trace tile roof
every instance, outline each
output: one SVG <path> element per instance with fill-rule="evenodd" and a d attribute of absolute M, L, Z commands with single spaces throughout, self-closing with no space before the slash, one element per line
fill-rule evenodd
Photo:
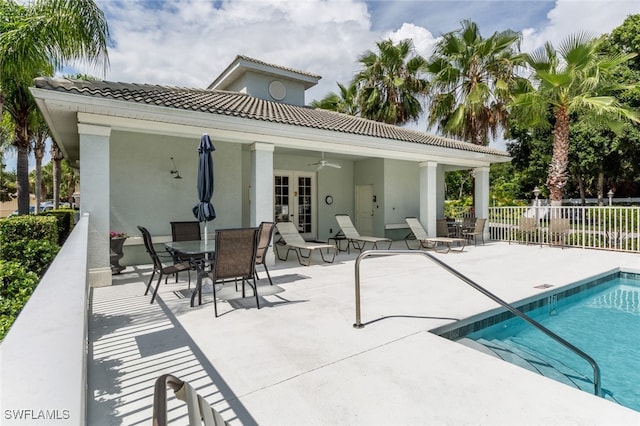
<path fill-rule="evenodd" d="M 302 71 L 278 65 L 271 64 L 257 59 L 242 55 L 237 55 L 234 61 L 242 60 L 256 64 L 274 68 L 306 76 L 317 79 L 321 79 L 321 76 L 307 72 Z"/>
<path fill-rule="evenodd" d="M 381 138 L 501 156 L 509 156 L 503 151 L 434 135 L 331 111 L 290 105 L 256 98 L 242 93 L 202 89 L 197 89 L 144 84 L 73 80 L 42 77 L 35 79 L 35 88 L 69 93 L 96 98 L 110 99 L 184 110 L 231 116 L 250 119 L 372 137 Z"/>

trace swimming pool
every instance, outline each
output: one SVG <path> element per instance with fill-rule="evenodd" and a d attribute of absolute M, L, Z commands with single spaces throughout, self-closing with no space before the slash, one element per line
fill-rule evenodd
<path fill-rule="evenodd" d="M 543 298 L 529 302 L 518 308 L 543 325 L 593 357 L 601 368 L 601 380 L 604 397 L 640 412 L 640 369 L 638 363 L 640 355 L 640 275 L 621 272 L 591 280 L 580 285 L 548 294 Z M 587 362 L 519 318 L 515 317 L 509 312 L 503 312 L 451 331 L 441 334 L 454 340 L 471 339 L 489 349 L 484 351 L 546 376 L 593 393 L 593 371 Z"/>

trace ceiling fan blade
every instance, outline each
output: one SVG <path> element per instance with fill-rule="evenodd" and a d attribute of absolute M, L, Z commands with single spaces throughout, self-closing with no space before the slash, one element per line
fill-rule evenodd
<path fill-rule="evenodd" d="M 325 163 L 325 166 L 327 166 L 339 169 L 341 168 L 341 165 L 332 163 Z"/>

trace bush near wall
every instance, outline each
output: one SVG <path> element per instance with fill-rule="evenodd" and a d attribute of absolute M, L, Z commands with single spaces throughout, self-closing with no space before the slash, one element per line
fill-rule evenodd
<path fill-rule="evenodd" d="M 34 290 L 39 281 L 39 277 L 36 273 L 27 271 L 19 262 L 13 261 L 7 262 L 0 259 L 0 340 L 2 340 Z"/>
<path fill-rule="evenodd" d="M 58 252 L 60 247 L 57 243 L 59 238 L 58 225 L 58 218 L 54 216 L 34 215 L 12 216 L 0 221 L 0 339 L 2 339 L 37 285 L 41 277 Z"/>
<path fill-rule="evenodd" d="M 75 225 L 75 215 L 76 211 L 72 209 L 57 209 L 40 213 L 39 216 L 52 216 L 57 219 L 58 231 L 58 237 L 57 244 L 61 246 L 63 245 Z"/>

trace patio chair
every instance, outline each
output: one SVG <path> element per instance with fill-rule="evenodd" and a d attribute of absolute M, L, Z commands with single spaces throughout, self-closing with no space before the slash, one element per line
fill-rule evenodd
<path fill-rule="evenodd" d="M 193 241 L 201 239 L 200 224 L 198 221 L 175 221 L 170 222 L 172 235 L 172 241 Z M 177 254 L 175 253 L 171 253 L 174 257 L 174 263 L 181 263 L 189 261 L 198 261 L 203 259 L 204 255 L 200 255 L 191 257 Z M 190 287 L 190 270 L 188 270 L 189 286 Z M 176 283 L 178 279 L 178 274 L 176 274 Z M 195 263 L 193 263 L 194 267 L 195 271 Z"/>
<path fill-rule="evenodd" d="M 480 237 L 484 246 L 484 229 L 486 222 L 486 218 L 479 218 L 476 219 L 474 228 L 470 230 L 463 230 L 462 235 L 463 237 L 473 241 L 476 246 L 478 237 Z"/>
<path fill-rule="evenodd" d="M 147 295 L 150 289 L 153 280 L 156 273 L 159 273 L 157 284 L 151 299 L 151 305 L 154 301 L 163 276 L 177 275 L 179 272 L 191 270 L 193 266 L 191 262 L 181 262 L 166 266 L 163 265 L 161 258 L 162 257 L 173 259 L 175 258 L 172 256 L 162 256 L 157 253 L 153 245 L 152 238 L 148 230 L 144 227 L 138 225 L 138 228 L 142 234 L 145 248 L 152 260 L 153 266 L 153 270 L 145 291 L 144 295 Z"/>
<path fill-rule="evenodd" d="M 436 219 L 436 233 L 437 237 L 457 237 L 457 229 L 452 226 L 450 228 L 448 220 L 443 219 Z"/>
<path fill-rule="evenodd" d="M 211 278 L 213 284 L 214 310 L 215 316 L 218 317 L 216 293 L 216 284 L 231 279 L 242 279 L 242 297 L 245 298 L 245 283 L 252 287 L 256 301 L 257 308 L 260 309 L 255 274 L 256 255 L 258 243 L 258 228 L 239 228 L 231 229 L 215 230 L 215 260 L 199 262 L 196 290 L 201 302 L 202 286 L 202 278 Z M 212 263 L 210 272 L 206 270 L 209 263 Z"/>
<path fill-rule="evenodd" d="M 337 252 L 336 246 L 332 244 L 307 242 L 302 237 L 292 222 L 279 222 L 275 225 L 278 232 L 287 247 L 286 256 L 283 258 L 276 247 L 276 252 L 280 261 L 287 261 L 290 250 L 296 253 L 300 265 L 309 266 L 311 262 L 312 255 L 315 250 L 319 251 L 323 261 L 326 263 L 333 263 Z M 329 255 L 329 249 L 333 249 L 333 257 L 329 260 L 325 259 L 322 249 L 326 249 Z M 308 252 L 305 256 L 305 251 Z"/>
<path fill-rule="evenodd" d="M 524 216 L 520 218 L 519 224 L 516 230 L 516 237 L 520 238 L 523 237 L 525 238 L 525 244 L 528 245 L 531 236 L 535 235 L 537 228 L 537 222 L 536 218 L 532 218 Z M 511 243 L 511 239 L 509 239 L 509 244 Z"/>
<path fill-rule="evenodd" d="M 258 236 L 258 245 L 256 255 L 256 265 L 262 265 L 264 268 L 271 286 L 273 284 L 265 261 L 266 259 L 266 254 L 270 245 L 273 233 L 274 227 L 274 222 L 262 222 L 259 227 Z M 255 276 L 258 280 L 260 279 L 257 273 L 257 268 Z"/>
<path fill-rule="evenodd" d="M 422 248 L 427 249 L 433 249 L 438 251 L 438 246 L 443 244 L 446 248 L 445 254 L 449 252 L 454 244 L 460 248 L 456 251 L 463 251 L 467 241 L 463 238 L 460 238 L 448 236 L 429 237 L 423 226 L 417 218 L 413 217 L 408 217 L 404 219 L 410 227 L 411 233 L 405 240 L 405 243 L 409 249 L 413 249 L 408 242 L 411 240 L 416 240 L 420 243 L 416 249 Z"/>
<path fill-rule="evenodd" d="M 338 214 L 335 216 L 339 227 L 348 241 L 347 248 L 349 253 L 349 246 L 352 246 L 356 249 L 362 252 L 366 243 L 371 243 L 374 250 L 377 249 L 377 244 L 380 242 L 389 243 L 387 249 L 391 249 L 392 239 L 382 237 L 362 236 L 360 235 L 354 226 L 349 216 L 345 214 Z"/>
<path fill-rule="evenodd" d="M 549 245 L 560 245 L 563 249 L 567 244 L 567 238 L 569 233 L 570 227 L 570 223 L 568 218 L 552 218 L 549 222 Z"/>
<path fill-rule="evenodd" d="M 168 426 L 167 405 L 167 387 L 172 389 L 176 398 L 182 401 L 186 402 L 189 421 L 189 425 L 221 426 L 228 424 L 216 410 L 211 407 L 204 397 L 198 394 L 195 390 L 189 383 L 169 374 L 164 374 L 157 379 L 154 386 L 154 396 L 152 420 L 152 426 Z"/>

